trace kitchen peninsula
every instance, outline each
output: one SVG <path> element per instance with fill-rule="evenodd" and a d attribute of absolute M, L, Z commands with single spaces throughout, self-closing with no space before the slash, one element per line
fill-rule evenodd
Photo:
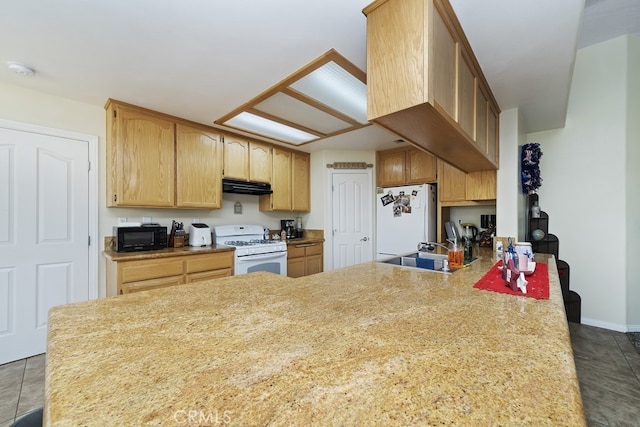
<path fill-rule="evenodd" d="M 543 300 L 473 289 L 473 285 L 494 264 L 491 256 L 483 257 L 465 268 L 450 275 L 372 262 L 295 279 L 264 273 L 256 273 L 56 307 L 50 311 L 45 393 L 45 425 L 486 425 L 558 425 L 585 426 L 585 422 L 558 276 L 553 258 L 538 254 L 536 261 L 549 263 L 550 299 Z"/>

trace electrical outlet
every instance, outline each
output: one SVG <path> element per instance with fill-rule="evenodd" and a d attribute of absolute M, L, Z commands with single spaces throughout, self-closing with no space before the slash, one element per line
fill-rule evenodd
<path fill-rule="evenodd" d="M 127 222 L 127 218 L 125 217 L 118 217 L 118 224 L 126 223 Z"/>
<path fill-rule="evenodd" d="M 198 218 L 193 218 L 192 221 L 192 223 L 200 223 L 200 219 Z"/>
<path fill-rule="evenodd" d="M 143 216 L 142 221 L 142 223 L 147 224 L 152 222 L 152 217 L 147 217 Z"/>

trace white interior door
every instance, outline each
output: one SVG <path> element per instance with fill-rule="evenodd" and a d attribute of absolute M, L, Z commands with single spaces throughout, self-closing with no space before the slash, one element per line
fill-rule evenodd
<path fill-rule="evenodd" d="M 352 172 L 337 172 L 332 174 L 332 222 L 333 252 L 333 268 L 339 268 L 370 261 L 373 259 L 372 246 L 373 221 L 372 204 L 373 190 L 370 172 L 356 171 Z"/>
<path fill-rule="evenodd" d="M 43 134 L 0 128 L 0 364 L 45 352 L 48 311 L 52 306 L 89 299 L 89 150 L 86 142 Z"/>

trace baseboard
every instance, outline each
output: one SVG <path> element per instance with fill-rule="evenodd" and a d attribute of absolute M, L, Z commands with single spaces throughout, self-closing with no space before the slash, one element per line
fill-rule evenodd
<path fill-rule="evenodd" d="M 625 333 L 628 332 L 640 332 L 640 325 L 631 325 L 617 324 L 603 321 L 595 319 L 591 319 L 582 317 L 581 319 L 581 323 L 586 325 L 593 326 Z"/>

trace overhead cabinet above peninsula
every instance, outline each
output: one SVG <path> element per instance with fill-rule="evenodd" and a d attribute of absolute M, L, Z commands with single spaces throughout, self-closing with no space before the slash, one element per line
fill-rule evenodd
<path fill-rule="evenodd" d="M 496 169 L 498 162 L 498 118 L 500 110 L 451 6 L 447 0 L 377 0 L 362 10 L 367 17 L 367 85 L 368 119 L 466 172 Z"/>

